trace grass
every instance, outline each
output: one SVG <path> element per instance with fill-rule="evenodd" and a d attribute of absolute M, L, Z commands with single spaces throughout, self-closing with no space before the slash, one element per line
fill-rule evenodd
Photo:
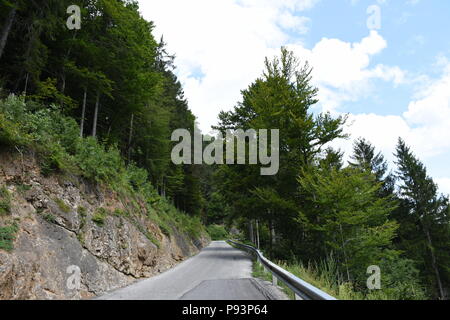
<path fill-rule="evenodd" d="M 168 236 L 172 235 L 175 230 L 182 233 L 185 233 L 193 239 L 197 239 L 207 232 L 206 231 L 199 217 L 191 216 L 183 212 L 181 212 L 174 207 L 164 198 L 159 198 L 158 201 L 152 201 L 152 197 L 147 197 L 147 206 L 148 218 L 158 225 L 163 233 Z"/>
<path fill-rule="evenodd" d="M 56 218 L 53 214 L 49 213 L 45 213 L 47 214 L 44 214 L 43 218 L 48 222 L 54 224 L 56 223 Z"/>
<path fill-rule="evenodd" d="M 11 212 L 11 196 L 9 192 L 6 188 L 7 187 L 1 187 L 0 190 L 0 216 L 2 216 L 9 215 Z"/>
<path fill-rule="evenodd" d="M 272 282 L 272 275 L 270 272 L 266 272 L 261 264 L 255 259 L 253 261 L 253 266 L 252 275 L 254 278 L 258 278 L 267 281 Z M 294 292 L 280 281 L 278 281 L 278 285 L 282 290 L 288 297 L 290 300 L 294 300 L 295 298 Z"/>
<path fill-rule="evenodd" d="M 159 249 L 161 245 L 158 239 L 156 239 L 154 235 L 147 230 L 138 222 L 135 221 L 134 224 L 139 231 L 146 236 L 146 238 L 150 241 Z"/>
<path fill-rule="evenodd" d="M 147 231 L 148 232 L 144 232 L 144 233 L 148 240 L 149 240 L 159 249 L 161 245 L 159 241 L 159 240 L 156 239 L 151 233 Z"/>
<path fill-rule="evenodd" d="M 336 262 L 332 258 L 320 264 L 310 264 L 306 266 L 300 262 L 286 263 L 288 262 L 276 262 L 277 265 L 301 279 L 339 300 L 362 300 L 367 299 L 364 294 L 354 291 L 352 283 L 339 282 L 340 277 Z M 272 281 L 272 276 L 270 272 L 265 272 L 263 267 L 254 259 L 253 268 L 253 277 L 259 278 L 268 281 Z M 295 293 L 282 282 L 278 280 L 278 285 L 291 300 L 295 300 Z"/>
<path fill-rule="evenodd" d="M 19 229 L 19 225 L 15 222 L 11 224 L 3 227 L 0 227 L 0 249 L 3 250 L 8 251 L 12 251 L 13 249 L 13 242 Z"/>
<path fill-rule="evenodd" d="M 339 274 L 337 262 L 332 258 L 320 263 L 310 263 L 306 265 L 300 262 L 277 262 L 279 266 L 301 279 L 332 296 L 339 300 L 396 300 L 404 298 L 401 294 L 399 296 L 398 288 L 384 288 L 381 290 L 371 290 L 357 291 L 353 283 L 346 281 L 340 279 L 344 278 Z M 263 279 L 271 281 L 271 274 L 263 272 L 263 267 L 257 263 L 253 263 L 253 276 Z M 294 299 L 294 293 L 279 280 L 278 284 L 291 299 Z M 414 297 L 409 297 L 412 299 L 417 299 L 421 300 L 425 298 L 419 290 Z"/>
<path fill-rule="evenodd" d="M 104 208 L 98 208 L 94 214 L 92 218 L 92 221 L 99 226 L 104 226 L 105 221 L 108 214 L 108 211 Z"/>
<path fill-rule="evenodd" d="M 87 216 L 87 211 L 85 207 L 81 206 L 79 206 L 77 210 L 78 214 L 83 218 L 86 218 Z"/>
<path fill-rule="evenodd" d="M 130 213 L 128 211 L 120 209 L 115 209 L 113 213 L 115 216 L 120 217 L 130 217 Z"/>
<path fill-rule="evenodd" d="M 71 208 L 62 200 L 58 198 L 53 199 L 57 206 L 58 204 L 59 209 L 65 213 L 69 213 L 71 210 Z"/>
<path fill-rule="evenodd" d="M 22 184 L 18 184 L 16 187 L 18 192 L 22 194 L 23 194 L 28 191 L 32 189 L 32 186 L 30 185 Z"/>

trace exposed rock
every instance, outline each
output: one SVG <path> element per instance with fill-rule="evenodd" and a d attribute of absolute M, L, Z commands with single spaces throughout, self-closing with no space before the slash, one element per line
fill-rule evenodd
<path fill-rule="evenodd" d="M 19 228 L 12 253 L 0 250 L 0 299 L 86 299 L 129 284 L 139 278 L 152 276 L 173 267 L 177 263 L 198 252 L 207 243 L 208 239 L 193 239 L 176 231 L 172 237 L 165 236 L 156 224 L 145 218 L 145 207 L 141 205 L 140 211 L 133 216 L 107 215 L 101 226 L 91 220 L 98 208 L 105 208 L 112 213 L 116 209 L 124 210 L 125 206 L 112 191 L 103 189 L 98 185 L 73 177 L 69 179 L 54 176 L 50 177 L 43 177 L 33 156 L 23 157 L 7 153 L 0 153 L 0 185 L 6 185 L 12 194 L 11 216 L 0 217 L 0 226 L 15 220 Z M 75 270 L 79 270 L 81 279 L 79 289 L 70 286 Z"/>

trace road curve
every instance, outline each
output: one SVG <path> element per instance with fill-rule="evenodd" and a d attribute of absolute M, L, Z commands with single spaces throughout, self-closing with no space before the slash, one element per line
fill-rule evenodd
<path fill-rule="evenodd" d="M 97 298 L 101 300 L 267 300 L 258 281 L 252 278 L 252 262 L 250 257 L 243 252 L 232 247 L 224 241 L 215 241 L 205 248 L 197 255 L 183 262 L 174 268 L 157 276 L 136 283 L 132 285 L 112 292 Z"/>

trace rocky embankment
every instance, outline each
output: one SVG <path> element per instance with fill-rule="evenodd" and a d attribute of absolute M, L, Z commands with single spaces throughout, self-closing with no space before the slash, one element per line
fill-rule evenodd
<path fill-rule="evenodd" d="M 131 211 L 128 202 L 117 194 L 97 184 L 88 182 L 78 177 L 54 175 L 46 177 L 42 175 L 35 157 L 5 152 L 0 152 L 0 187 L 4 189 L 3 197 L 9 196 L 8 203 L 0 214 L 0 225 L 3 229 L 3 248 L 7 242 L 7 231 L 14 233 L 10 249 L 0 248 L 0 299 L 84 299 L 93 297 L 114 289 L 128 285 L 140 278 L 153 276 L 170 268 L 181 261 L 195 254 L 208 243 L 207 236 L 195 239 L 174 229 L 169 235 L 161 231 L 157 224 L 147 218 L 145 204 L 134 201 L 135 205 Z"/>

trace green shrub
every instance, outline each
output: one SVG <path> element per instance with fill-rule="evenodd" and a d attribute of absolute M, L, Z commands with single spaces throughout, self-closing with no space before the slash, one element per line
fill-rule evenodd
<path fill-rule="evenodd" d="M 60 107 L 54 105 L 46 106 L 41 105 L 47 99 L 37 99 L 38 102 L 29 100 L 25 103 L 24 98 L 11 95 L 0 101 L 0 145 L 13 146 L 21 146 L 35 150 L 41 160 L 41 169 L 43 174 L 49 175 L 55 172 L 69 173 L 82 176 L 92 181 L 108 184 L 109 187 L 127 199 L 124 203 L 128 204 L 125 212 L 114 212 L 117 214 L 130 216 L 141 214 L 141 206 L 136 202 L 136 198 L 147 201 L 148 212 L 154 212 L 148 216 L 158 224 L 162 232 L 167 235 L 171 234 L 174 227 L 179 232 L 184 233 L 193 238 L 199 238 L 205 231 L 199 218 L 190 216 L 175 209 L 173 205 L 159 195 L 157 191 L 148 180 L 148 172 L 130 163 L 127 168 L 117 146 L 105 147 L 93 137 L 80 138 L 78 123 L 72 118 L 64 115 Z M 93 214 L 92 221 L 99 225 L 103 225 L 108 213 L 105 209 L 99 209 Z M 61 209 L 66 212 L 71 210 L 64 204 L 57 202 Z M 48 94 L 52 93 L 52 83 L 48 82 Z M 86 213 L 79 210 L 81 217 Z"/>
<path fill-rule="evenodd" d="M 30 185 L 22 184 L 18 184 L 16 187 L 18 192 L 22 194 L 32 189 L 32 186 Z"/>
<path fill-rule="evenodd" d="M 145 187 L 146 184 L 148 184 L 148 174 L 146 170 L 141 168 L 136 167 L 133 163 L 127 167 L 126 171 L 126 175 L 127 179 L 135 191 L 141 190 L 141 189 Z"/>
<path fill-rule="evenodd" d="M 85 224 L 86 224 L 87 212 L 86 208 L 85 208 L 81 206 L 79 207 L 78 207 L 77 211 L 80 216 L 80 230 L 84 228 Z M 80 233 L 81 235 L 81 230 Z"/>
<path fill-rule="evenodd" d="M 114 215 L 120 217 L 124 217 L 129 216 L 129 213 L 127 211 L 120 209 L 119 210 L 118 208 L 114 210 Z"/>
<path fill-rule="evenodd" d="M 92 218 L 92 221 L 98 225 L 101 226 L 103 226 L 105 222 L 108 212 L 106 209 L 102 208 L 98 208 L 94 214 Z"/>
<path fill-rule="evenodd" d="M 172 230 L 165 222 L 161 221 L 160 222 L 158 225 L 160 229 L 163 234 L 169 237 L 172 235 Z"/>
<path fill-rule="evenodd" d="M 83 176 L 99 181 L 111 182 L 124 175 L 124 164 L 117 147 L 111 147 L 107 150 L 97 142 L 95 138 L 90 137 L 79 141 L 77 146 L 77 150 L 75 158 L 81 170 Z"/>
<path fill-rule="evenodd" d="M 227 240 L 229 237 L 229 235 L 224 226 L 220 225 L 211 225 L 207 227 L 207 231 L 211 238 L 211 239 L 215 241 L 220 240 Z"/>
<path fill-rule="evenodd" d="M 87 215 L 87 211 L 85 207 L 81 206 L 79 206 L 77 210 L 77 211 L 81 217 L 85 218 Z"/>
<path fill-rule="evenodd" d="M 0 216 L 10 214 L 11 210 L 11 197 L 9 192 L 5 187 L 1 187 L 0 190 Z"/>
<path fill-rule="evenodd" d="M 149 240 L 158 248 L 160 248 L 160 243 L 154 236 L 154 235 L 149 232 L 145 232 L 145 234 L 148 240 Z"/>
<path fill-rule="evenodd" d="M 14 223 L 7 226 L 1 227 L 0 228 L 0 249 L 8 251 L 12 251 L 13 249 L 13 242 L 19 229 L 17 223 Z"/>
<path fill-rule="evenodd" d="M 58 206 L 60 210 L 64 212 L 64 213 L 68 213 L 72 210 L 71 209 L 63 200 L 56 198 L 55 197 L 54 201 Z"/>
<path fill-rule="evenodd" d="M 53 214 L 49 213 L 45 213 L 47 214 L 44 214 L 43 218 L 48 222 L 53 224 L 56 223 L 56 218 Z"/>

